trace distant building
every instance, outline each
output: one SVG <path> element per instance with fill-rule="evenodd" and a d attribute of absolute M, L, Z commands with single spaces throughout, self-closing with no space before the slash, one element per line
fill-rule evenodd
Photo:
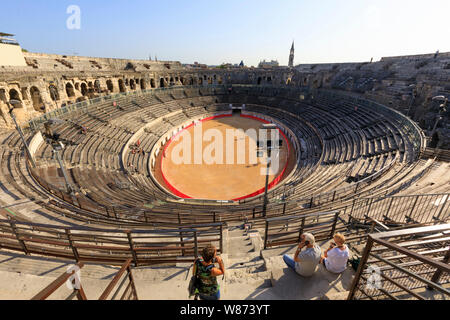
<path fill-rule="evenodd" d="M 188 68 L 205 69 L 206 69 L 209 67 L 205 64 L 201 64 L 197 62 L 194 62 L 194 64 L 185 64 L 184 66 Z"/>
<path fill-rule="evenodd" d="M 0 66 L 25 66 L 27 65 L 21 48 L 17 41 L 13 37 L 15 35 L 0 32 Z"/>
<path fill-rule="evenodd" d="M 274 68 L 279 67 L 279 62 L 275 60 L 271 60 L 270 62 L 266 62 L 266 60 L 261 61 L 258 66 L 260 68 Z"/>
<path fill-rule="evenodd" d="M 293 66 L 294 68 L 294 55 L 295 51 L 294 46 L 294 42 L 293 40 L 292 46 L 290 51 L 289 62 L 288 66 L 292 68 Z"/>

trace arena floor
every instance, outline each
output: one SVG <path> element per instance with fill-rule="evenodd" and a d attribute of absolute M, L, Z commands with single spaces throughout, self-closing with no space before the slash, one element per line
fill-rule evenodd
<path fill-rule="evenodd" d="M 177 195 L 183 198 L 214 200 L 236 200 L 251 197 L 263 193 L 265 185 L 266 164 L 259 157 L 256 164 L 250 162 L 250 150 L 254 150 L 249 142 L 251 138 L 256 143 L 253 138 L 245 134 L 245 150 L 239 150 L 245 153 L 245 164 L 238 164 L 238 138 L 234 138 L 235 144 L 226 148 L 226 129 L 241 129 L 245 131 L 252 128 L 258 131 L 262 126 L 265 120 L 235 115 L 201 120 L 201 130 L 197 129 L 204 135 L 207 130 L 216 129 L 223 135 L 222 153 L 223 164 L 207 164 L 203 159 L 202 164 L 194 164 L 195 145 L 191 142 L 191 164 L 182 163 L 178 164 L 172 159 L 178 155 L 184 156 L 183 152 L 179 152 L 180 148 L 179 144 L 183 143 L 183 138 L 170 140 L 165 146 L 159 161 L 161 176 L 167 188 Z M 280 139 L 284 140 L 280 150 L 278 170 L 268 176 L 271 189 L 287 175 L 295 162 L 295 153 L 290 142 L 284 135 L 280 134 Z M 233 164 L 227 164 L 226 157 L 226 151 L 230 152 L 230 148 L 234 148 L 234 159 Z M 202 154 L 215 140 L 203 141 L 201 148 Z M 191 126 L 182 130 L 189 133 L 193 141 L 195 126 Z M 215 156 L 217 151 L 207 152 Z"/>

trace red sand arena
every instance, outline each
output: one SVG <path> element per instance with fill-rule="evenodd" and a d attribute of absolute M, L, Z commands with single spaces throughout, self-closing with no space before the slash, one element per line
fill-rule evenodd
<path fill-rule="evenodd" d="M 183 142 L 183 137 L 173 138 L 163 147 L 163 151 L 157 160 L 156 176 L 160 183 L 174 194 L 182 198 L 189 199 L 222 200 L 239 200 L 255 196 L 264 193 L 266 166 L 262 158 L 257 158 L 257 164 L 250 162 L 250 150 L 255 151 L 250 146 L 249 140 L 254 138 L 246 135 L 241 139 L 245 139 L 245 147 L 239 152 L 245 152 L 245 162 L 238 165 L 238 138 L 234 138 L 234 143 L 231 148 L 234 149 L 234 159 L 233 164 L 227 164 L 226 157 L 226 150 L 230 151 L 230 147 L 225 144 L 227 129 L 241 129 L 245 131 L 249 129 L 254 129 L 258 132 L 266 121 L 257 117 L 244 115 L 221 115 L 200 120 L 201 126 L 197 128 L 198 132 L 202 132 L 202 137 L 207 130 L 216 129 L 222 134 L 224 143 L 220 145 L 223 149 L 223 164 L 206 164 L 204 160 L 199 164 L 194 164 L 194 136 L 195 124 L 191 125 L 179 132 L 177 136 L 183 133 L 183 136 L 188 133 L 192 137 L 191 150 L 192 162 L 178 164 L 173 158 L 180 153 L 174 153 L 182 147 L 177 145 Z M 284 141 L 280 149 L 278 171 L 274 174 L 269 175 L 269 188 L 272 188 L 287 176 L 295 164 L 295 154 L 292 149 L 292 145 L 285 135 L 280 130 L 279 138 Z M 214 138 L 209 141 L 204 141 L 197 149 L 204 153 L 207 148 L 214 143 Z M 214 157 L 218 149 L 211 153 Z"/>

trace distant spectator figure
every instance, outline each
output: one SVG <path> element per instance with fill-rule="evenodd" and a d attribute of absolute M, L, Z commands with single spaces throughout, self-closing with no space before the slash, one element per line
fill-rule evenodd
<path fill-rule="evenodd" d="M 113 103 L 114 108 L 115 107 L 117 107 L 117 102 L 115 100 Z"/>
<path fill-rule="evenodd" d="M 244 227 L 245 233 L 248 233 L 252 228 L 252 223 L 249 222 L 247 217 L 245 217 L 244 222 Z"/>
<path fill-rule="evenodd" d="M 298 247 L 293 259 L 289 255 L 284 255 L 283 258 L 284 261 L 288 267 L 294 270 L 300 275 L 305 277 L 309 277 L 314 274 L 321 259 L 321 249 L 315 242 L 315 237 L 310 233 L 304 233 L 301 237 L 301 241 Z"/>
<path fill-rule="evenodd" d="M 222 258 L 217 255 L 217 251 L 215 247 L 210 245 L 203 249 L 202 253 L 202 257 L 195 260 L 193 267 L 193 275 L 197 275 L 200 283 L 199 287 L 196 290 L 196 295 L 202 300 L 220 300 L 220 289 L 219 285 L 217 281 L 217 277 L 225 274 L 225 269 Z M 215 263 L 219 264 L 219 268 L 215 267 Z"/>
<path fill-rule="evenodd" d="M 136 146 L 139 147 L 141 143 L 139 139 L 138 139 L 136 143 Z"/>
<path fill-rule="evenodd" d="M 434 55 L 434 59 L 436 59 L 437 58 L 439 54 L 439 50 L 438 49 Z"/>
<path fill-rule="evenodd" d="M 344 272 L 346 268 L 349 257 L 349 252 L 348 248 L 345 244 L 345 236 L 337 232 L 333 238 L 333 242 L 331 243 L 329 248 L 325 251 L 323 257 L 322 255 L 321 261 L 325 266 L 327 270 L 331 272 L 336 274 Z"/>
<path fill-rule="evenodd" d="M 87 127 L 82 126 L 81 133 L 82 131 L 82 134 L 86 135 L 87 133 Z"/>

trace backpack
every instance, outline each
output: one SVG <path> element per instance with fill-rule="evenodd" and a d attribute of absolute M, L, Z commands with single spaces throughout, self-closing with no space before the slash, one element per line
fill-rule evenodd
<path fill-rule="evenodd" d="M 353 257 L 353 258 L 349 260 L 349 262 L 352 267 L 355 271 L 357 271 L 360 263 L 361 258 L 359 257 Z"/>
<path fill-rule="evenodd" d="M 198 264 L 198 259 L 196 259 L 194 263 L 196 266 L 196 273 L 191 277 L 188 288 L 189 296 L 189 298 L 193 296 L 196 296 L 196 291 L 200 288 L 201 284 L 201 282 L 197 275 L 198 273 L 198 267 L 197 262 Z"/>

